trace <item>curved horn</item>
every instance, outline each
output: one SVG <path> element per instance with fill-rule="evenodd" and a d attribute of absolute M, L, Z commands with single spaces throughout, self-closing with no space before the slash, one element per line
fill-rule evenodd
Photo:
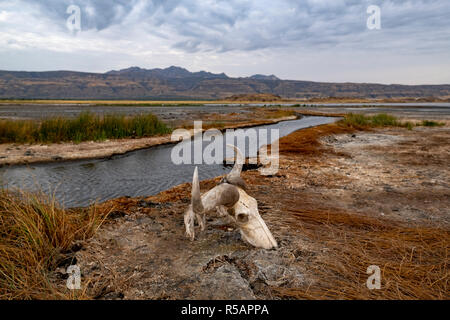
<path fill-rule="evenodd" d="M 198 169 L 199 168 L 195 167 L 192 184 L 191 199 L 192 208 L 195 213 L 200 213 L 204 211 L 203 205 L 200 192 L 200 188 L 198 174 Z"/>
<path fill-rule="evenodd" d="M 233 145 L 228 144 L 226 145 L 232 148 L 233 148 L 236 154 L 236 159 L 233 168 L 230 173 L 226 175 L 226 177 L 224 181 L 236 186 L 237 186 L 245 190 L 246 190 L 247 187 L 245 182 L 241 177 L 240 175 L 242 170 L 243 165 L 245 161 L 244 157 L 239 149 Z"/>
<path fill-rule="evenodd" d="M 241 173 L 243 165 L 245 160 L 240 150 L 236 146 L 229 144 L 226 145 L 231 148 L 235 151 L 236 155 L 236 158 L 235 163 L 232 170 L 231 171 L 227 176 L 228 177 L 236 176 L 239 177 Z"/>
<path fill-rule="evenodd" d="M 229 208 L 233 207 L 239 200 L 239 192 L 237 187 L 233 185 L 227 183 L 223 183 L 216 186 L 210 190 L 203 194 L 202 199 L 203 206 L 205 213 L 218 207 L 219 206 L 223 206 Z"/>

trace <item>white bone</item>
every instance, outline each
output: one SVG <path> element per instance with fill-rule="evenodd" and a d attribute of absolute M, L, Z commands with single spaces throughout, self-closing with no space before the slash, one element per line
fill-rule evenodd
<path fill-rule="evenodd" d="M 256 199 L 250 196 L 243 190 L 239 188 L 240 197 L 238 203 L 234 206 L 236 223 L 239 227 L 242 236 L 247 242 L 256 247 L 260 247 L 266 249 L 277 248 L 277 243 L 264 221 L 259 213 Z M 243 221 L 240 217 L 240 215 L 246 215 L 247 219 Z"/>
<path fill-rule="evenodd" d="M 232 170 L 231 171 L 227 176 L 227 177 L 231 177 L 240 176 L 244 162 L 245 162 L 245 160 L 242 154 L 239 149 L 236 146 L 229 144 L 226 145 L 232 148 L 233 148 L 236 153 L 236 158 L 235 163 Z"/>
<path fill-rule="evenodd" d="M 205 227 L 205 214 L 213 210 L 217 210 L 221 216 L 230 212 L 234 214 L 232 218 L 240 229 L 242 238 L 253 246 L 268 249 L 277 247 L 277 243 L 264 221 L 261 217 L 259 213 L 256 199 L 248 195 L 244 189 L 239 184 L 235 185 L 230 184 L 229 182 L 242 180 L 240 176 L 243 162 L 243 158 L 238 148 L 232 146 L 235 150 L 237 155 L 235 164 L 231 172 L 227 175 L 227 179 L 225 183 L 221 183 L 200 196 L 200 190 L 198 176 L 198 169 L 196 168 L 194 172 L 192 186 L 192 196 L 191 203 L 185 213 L 184 218 L 187 236 L 194 240 L 195 236 L 194 225 L 195 216 L 202 231 Z M 233 209 L 229 211 L 226 209 Z"/>

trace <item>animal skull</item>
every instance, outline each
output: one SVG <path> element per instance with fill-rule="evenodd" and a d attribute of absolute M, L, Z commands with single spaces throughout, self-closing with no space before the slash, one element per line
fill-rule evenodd
<path fill-rule="evenodd" d="M 215 209 L 220 215 L 228 215 L 236 223 L 240 230 L 242 238 L 255 247 L 260 247 L 266 249 L 277 247 L 277 243 L 258 211 L 257 200 L 247 194 L 245 182 L 240 176 L 244 159 L 238 148 L 229 144 L 236 152 L 236 159 L 235 164 L 231 172 L 222 180 L 220 184 L 205 193 L 201 196 L 198 175 L 198 168 L 196 167 L 194 172 L 192 186 L 191 199 L 191 203 L 185 213 L 184 219 L 186 230 L 186 235 L 193 241 L 195 237 L 194 224 L 196 218 L 202 232 L 205 228 L 205 215 Z"/>

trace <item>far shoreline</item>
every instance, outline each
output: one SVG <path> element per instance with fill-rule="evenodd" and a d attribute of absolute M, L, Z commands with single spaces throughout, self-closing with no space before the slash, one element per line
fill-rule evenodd
<path fill-rule="evenodd" d="M 279 104 L 285 106 L 299 104 L 327 104 L 331 103 L 342 104 L 351 103 L 374 104 L 378 105 L 384 103 L 390 104 L 395 103 L 450 103 L 450 98 L 446 97 L 438 97 L 416 98 L 412 97 L 390 98 L 379 98 L 375 99 L 352 97 L 311 97 L 299 99 L 281 98 L 271 98 L 271 97 L 259 99 L 259 94 L 253 95 L 244 95 L 240 98 L 232 99 L 227 98 L 215 100 L 181 100 L 123 99 L 119 100 L 97 99 L 4 99 L 0 99 L 0 105 L 41 105 L 45 104 L 50 105 L 77 105 L 100 106 L 162 106 L 166 107 L 177 106 L 196 106 L 194 105 L 204 106 L 218 104 L 240 104 L 244 105 L 255 104 Z"/>

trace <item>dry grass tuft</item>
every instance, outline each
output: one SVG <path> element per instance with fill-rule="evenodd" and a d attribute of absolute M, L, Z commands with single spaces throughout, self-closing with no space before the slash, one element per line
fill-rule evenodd
<path fill-rule="evenodd" d="M 322 151 L 321 147 L 320 138 L 325 136 L 339 134 L 356 132 L 356 129 L 349 127 L 341 126 L 337 124 L 325 124 L 327 125 L 322 125 L 297 131 L 280 139 L 279 150 L 280 154 L 292 154 L 313 155 L 318 154 Z"/>
<path fill-rule="evenodd" d="M 448 249 L 450 245 L 450 231 L 433 226 L 411 226 L 385 219 L 377 219 L 353 213 L 313 210 L 292 210 L 293 206 L 288 205 L 285 210 L 290 213 L 289 228 L 300 229 L 309 239 L 322 247 L 322 252 L 314 257 L 310 264 L 309 270 L 317 281 L 307 288 L 272 288 L 278 297 L 296 299 L 449 299 L 448 282 L 449 278 L 448 257 Z M 381 270 L 381 290 L 369 290 L 365 284 L 369 276 L 366 272 L 369 265 L 378 265 Z"/>
<path fill-rule="evenodd" d="M 87 209 L 65 210 L 58 205 L 53 197 L 49 197 L 41 193 L 27 193 L 19 191 L 15 192 L 4 190 L 0 190 L 0 299 L 60 299 L 83 298 L 83 292 L 71 292 L 58 290 L 51 282 L 49 278 L 49 272 L 55 269 L 61 263 L 61 259 L 71 252 L 74 241 L 79 240 L 84 240 L 92 236 L 107 216 L 107 214 L 101 213 L 93 207 Z"/>
<path fill-rule="evenodd" d="M 293 110 L 287 109 L 280 109 L 270 108 L 272 109 L 265 110 L 266 115 L 265 116 L 266 119 L 276 119 L 285 117 L 296 116 L 297 114 L 297 112 Z"/>

